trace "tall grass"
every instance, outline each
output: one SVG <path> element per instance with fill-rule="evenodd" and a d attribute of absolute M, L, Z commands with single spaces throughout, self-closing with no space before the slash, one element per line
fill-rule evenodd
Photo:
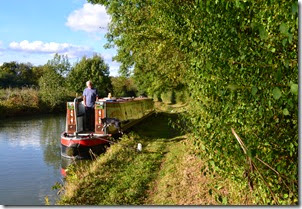
<path fill-rule="evenodd" d="M 55 108 L 50 108 L 49 104 L 42 101 L 41 96 L 39 90 L 32 88 L 7 88 L 5 89 L 0 89 L 0 118 L 14 116 L 20 116 L 24 115 L 33 114 L 47 113 L 53 111 L 64 110 L 65 106 L 65 103 Z M 69 95 L 66 100 L 72 99 Z"/>
<path fill-rule="evenodd" d="M 20 89 L 14 88 L 8 88 L 6 89 L 0 89 L 0 117 L 3 116 L 22 114 L 27 114 L 25 113 L 33 112 L 39 110 L 39 94 L 37 90 L 32 88 L 24 88 Z"/>

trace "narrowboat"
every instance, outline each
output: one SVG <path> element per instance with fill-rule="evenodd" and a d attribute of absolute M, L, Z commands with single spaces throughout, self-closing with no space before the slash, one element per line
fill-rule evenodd
<path fill-rule="evenodd" d="M 95 104 L 94 113 L 94 131 L 87 131 L 85 126 L 86 122 L 85 108 L 84 106 L 82 97 L 76 97 L 73 102 L 67 102 L 66 121 L 66 126 L 65 130 L 61 135 L 61 155 L 66 158 L 83 159 L 90 158 L 95 155 L 98 155 L 104 152 L 109 144 L 109 137 L 118 134 L 118 129 L 114 126 L 103 127 L 102 119 L 111 118 L 119 119 L 122 131 L 125 131 L 142 120 L 154 113 L 154 103 L 152 98 L 142 97 L 133 98 L 129 97 L 115 98 L 108 98 L 98 99 Z"/>

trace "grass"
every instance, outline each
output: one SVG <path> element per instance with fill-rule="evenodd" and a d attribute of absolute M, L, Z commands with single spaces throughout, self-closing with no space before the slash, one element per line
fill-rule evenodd
<path fill-rule="evenodd" d="M 165 157 L 164 161 L 162 163 L 161 168 L 153 185 L 149 190 L 149 194 L 145 204 L 152 205 L 253 205 L 251 195 L 247 189 L 240 188 L 230 180 L 221 178 L 218 173 L 210 173 L 205 164 L 205 159 L 200 159 L 192 153 L 192 137 L 188 136 L 183 140 L 169 144 L 169 151 Z"/>
<path fill-rule="evenodd" d="M 183 135 L 177 130 L 169 126 L 170 122 L 176 120 L 179 112 L 183 111 L 185 105 L 169 105 L 162 103 L 155 103 L 158 113 L 150 117 L 139 125 L 134 127 L 129 134 L 123 136 L 119 142 L 111 146 L 105 153 L 89 164 L 78 165 L 69 167 L 66 182 L 63 188 L 64 192 L 57 204 L 60 205 L 206 205 L 251 204 L 251 200 L 250 193 L 246 189 L 242 191 L 231 181 L 227 179 L 222 179 L 217 173 L 209 173 L 204 163 L 206 159 L 201 159 L 194 155 L 192 151 L 192 137 L 189 135 Z M 135 151 L 138 143 L 141 143 L 143 148 L 142 152 Z"/>
<path fill-rule="evenodd" d="M 120 141 L 109 148 L 106 153 L 98 158 L 88 166 L 84 166 L 77 169 L 75 167 L 75 173 L 71 173 L 67 178 L 66 190 L 58 204 L 66 205 L 137 205 L 144 204 L 148 189 L 151 183 L 156 177 L 163 159 L 166 153 L 167 141 L 173 139 L 178 135 L 176 131 L 169 127 L 167 115 L 160 113 L 150 117 L 142 124 L 138 127 L 135 127 L 129 135 L 125 135 Z M 137 152 L 136 149 L 138 141 L 142 144 L 143 152 Z"/>

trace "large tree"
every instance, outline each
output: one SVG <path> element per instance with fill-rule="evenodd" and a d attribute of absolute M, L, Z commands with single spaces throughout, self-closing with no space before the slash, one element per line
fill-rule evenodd
<path fill-rule="evenodd" d="M 109 67 L 104 61 L 102 57 L 96 54 L 91 58 L 83 57 L 80 62 L 76 63 L 76 64 L 68 75 L 68 86 L 70 90 L 76 92 L 80 94 L 82 93 L 86 86 L 86 82 L 89 80 L 92 81 L 93 85 L 98 91 L 99 97 L 103 97 L 107 95 L 108 93 L 112 91 L 111 80 L 110 82 L 109 73 Z"/>

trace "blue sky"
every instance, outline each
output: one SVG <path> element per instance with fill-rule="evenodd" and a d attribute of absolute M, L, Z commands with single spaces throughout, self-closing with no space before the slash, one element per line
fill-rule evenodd
<path fill-rule="evenodd" d="M 107 30 L 98 27 L 106 27 L 109 21 L 109 17 L 106 13 L 104 7 L 100 5 L 92 5 L 83 0 L 0 0 L 0 65 L 5 62 L 15 61 L 20 62 L 29 62 L 35 65 L 44 65 L 56 53 L 68 55 L 69 59 L 72 64 L 79 60 L 85 55 L 89 57 L 98 52 L 109 66 L 111 75 L 117 75 L 119 64 L 111 60 L 112 56 L 117 52 L 113 49 L 104 49 L 103 46 L 107 41 L 104 36 Z"/>

